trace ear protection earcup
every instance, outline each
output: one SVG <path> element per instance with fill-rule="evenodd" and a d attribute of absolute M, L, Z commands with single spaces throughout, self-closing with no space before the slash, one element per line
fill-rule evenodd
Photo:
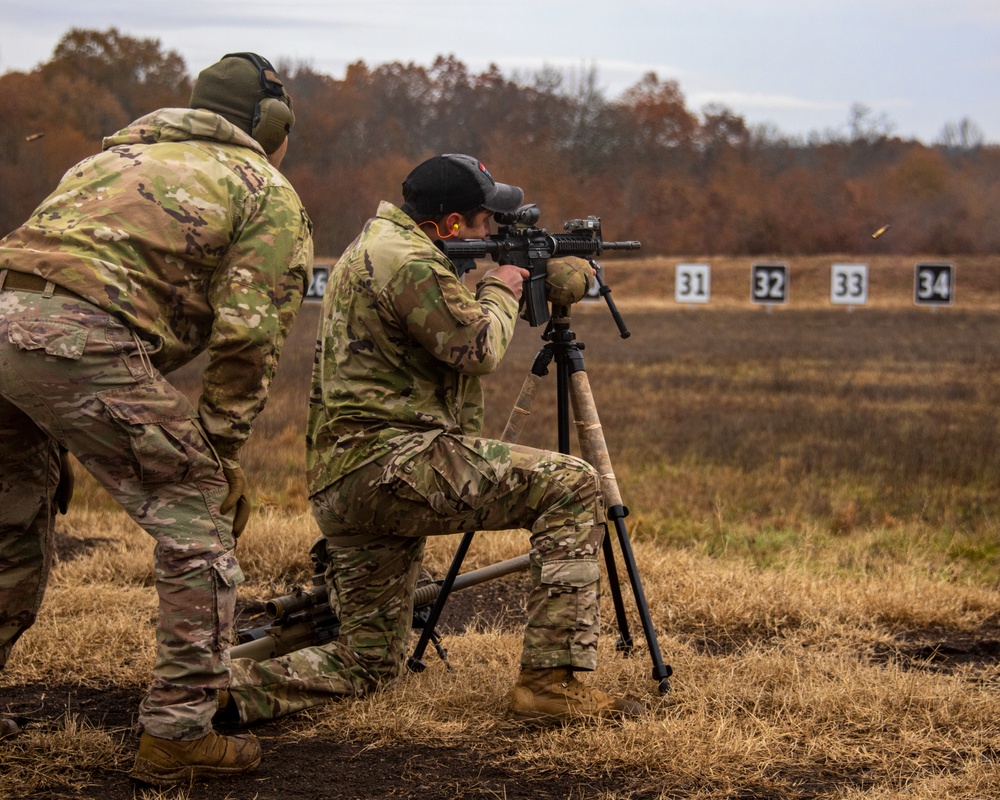
<path fill-rule="evenodd" d="M 228 53 L 224 58 L 236 57 L 246 59 L 258 69 L 262 98 L 255 106 L 251 127 L 251 135 L 262 147 L 268 155 L 276 151 L 287 136 L 295 120 L 288 97 L 281 82 L 269 61 L 255 53 L 250 52 Z"/>
<path fill-rule="evenodd" d="M 294 121 L 294 116 L 292 110 L 283 100 L 275 98 L 265 98 L 258 104 L 251 135 L 263 148 L 267 154 L 271 154 L 279 148 L 287 136 Z"/>

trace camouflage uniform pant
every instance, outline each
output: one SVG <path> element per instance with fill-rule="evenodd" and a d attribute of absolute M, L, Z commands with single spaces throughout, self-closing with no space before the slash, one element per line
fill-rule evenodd
<path fill-rule="evenodd" d="M 216 455 L 197 420 L 196 408 L 152 368 L 132 332 L 95 306 L 73 298 L 0 290 L 0 667 L 5 663 L 15 641 L 35 621 L 51 563 L 55 511 L 53 495 L 59 476 L 57 443 L 67 447 L 142 528 L 155 538 L 154 562 L 159 599 L 158 648 L 152 685 L 140 708 L 140 724 L 153 736 L 176 739 L 195 739 L 209 732 L 219 689 L 228 683 L 226 651 L 231 639 L 237 585 L 243 577 L 233 551 L 232 518 L 218 511 L 229 490 Z"/>
<path fill-rule="evenodd" d="M 597 473 L 589 464 L 575 457 L 484 439 L 427 434 L 401 438 L 394 454 L 354 471 L 311 499 L 318 524 L 327 539 L 328 565 L 326 575 L 331 605 L 341 622 L 340 639 L 258 663 L 249 659 L 233 659 L 230 692 L 243 722 L 277 718 L 343 695 L 359 695 L 393 682 L 401 673 L 411 629 L 414 593 L 426 536 L 529 527 L 532 589 L 528 599 L 521 664 L 535 668 L 566 666 L 587 670 L 595 669 L 599 626 L 599 556 L 605 528 Z"/>

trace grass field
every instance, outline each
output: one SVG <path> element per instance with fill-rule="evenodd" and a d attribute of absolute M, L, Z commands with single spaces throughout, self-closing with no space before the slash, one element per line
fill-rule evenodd
<path fill-rule="evenodd" d="M 134 790 L 123 775 L 132 764 L 134 707 L 150 674 L 155 610 L 149 541 L 84 474 L 70 515 L 60 519 L 60 558 L 38 623 L 23 637 L 0 681 L 0 699 L 25 725 L 25 735 L 0 744 L 0 797 L 420 798 L 990 798 L 1000 792 L 1000 259 L 956 259 L 956 304 L 934 310 L 913 305 L 913 259 L 870 258 L 869 305 L 850 310 L 829 304 L 829 263 L 864 259 L 791 259 L 791 301 L 771 310 L 750 304 L 749 259 L 631 259 L 608 262 L 606 277 L 632 336 L 622 340 L 602 300 L 575 305 L 573 320 L 621 491 L 660 648 L 675 671 L 670 694 L 659 696 L 626 586 L 639 651 L 627 658 L 614 652 L 615 620 L 607 596 L 600 667 L 592 682 L 643 700 L 650 710 L 641 721 L 538 732 L 518 729 L 503 714 L 519 653 L 520 583 L 478 596 L 480 604 L 503 602 L 508 617 L 482 624 L 490 609 L 469 600 L 468 628 L 446 638 L 452 672 L 430 656 L 427 672 L 408 675 L 396 690 L 261 727 L 265 760 L 256 776 L 164 793 Z M 309 580 L 308 548 L 316 534 L 302 485 L 302 434 L 318 304 L 308 303 L 286 347 L 274 392 L 242 459 L 254 491 L 255 511 L 238 551 L 249 580 L 240 590 L 249 605 Z M 540 331 L 522 323 L 500 372 L 487 379 L 487 433 L 498 436 L 541 342 Z M 673 303 L 673 263 L 684 260 L 712 263 L 712 303 L 696 308 Z M 555 375 L 545 379 L 520 442 L 555 448 Z M 524 534 L 478 535 L 465 565 L 470 569 L 523 553 Z M 427 564 L 442 575 L 458 540 L 451 536 L 431 543 Z M 196 364 L 173 377 L 195 396 L 199 377 Z"/>

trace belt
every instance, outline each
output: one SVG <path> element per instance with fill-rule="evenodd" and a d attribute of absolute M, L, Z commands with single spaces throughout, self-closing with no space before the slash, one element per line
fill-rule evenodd
<path fill-rule="evenodd" d="M 25 273 L 8 270 L 0 289 L 14 290 L 35 293 L 45 293 L 48 280 L 32 273 Z M 56 284 L 52 284 L 52 295 L 78 296 L 69 290 Z"/>

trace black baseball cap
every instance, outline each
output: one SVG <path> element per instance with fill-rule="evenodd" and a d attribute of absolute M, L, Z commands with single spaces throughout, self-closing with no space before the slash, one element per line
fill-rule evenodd
<path fill-rule="evenodd" d="M 525 193 L 518 187 L 496 182 L 482 162 L 472 156 L 460 154 L 445 154 L 430 158 L 415 167 L 403 182 L 403 198 L 417 213 L 430 215 L 464 212 L 480 207 L 495 212 L 514 212 L 521 204 Z"/>

